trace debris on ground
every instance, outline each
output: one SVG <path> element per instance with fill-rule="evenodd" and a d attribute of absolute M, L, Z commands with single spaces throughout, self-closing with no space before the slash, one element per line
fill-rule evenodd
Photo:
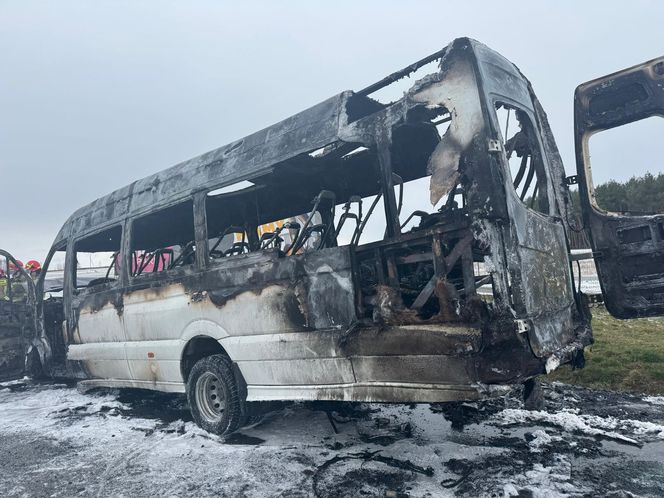
<path fill-rule="evenodd" d="M 445 496 L 664 496 L 664 412 L 661 397 L 643 397 L 558 384 L 544 384 L 546 407 L 543 411 L 524 411 L 518 391 L 501 398 L 476 403 L 389 405 L 353 403 L 294 403 L 269 413 L 230 436 L 220 437 L 204 432 L 191 421 L 184 396 L 146 391 L 97 390 L 83 395 L 70 384 L 23 381 L 0 384 L 0 452 L 3 456 L 0 484 L 4 496 L 143 496 L 147 495 L 196 496 L 404 497 Z"/>

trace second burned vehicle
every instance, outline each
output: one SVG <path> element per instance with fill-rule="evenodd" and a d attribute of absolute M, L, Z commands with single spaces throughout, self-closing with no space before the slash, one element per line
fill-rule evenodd
<path fill-rule="evenodd" d="M 513 64 L 478 42 L 465 38 L 359 92 L 346 91 L 268 128 L 124 187 L 76 211 L 60 230 L 43 268 L 58 258 L 65 263 L 60 295 L 45 300 L 44 272 L 36 287 L 37 319 L 24 329 L 29 361 L 50 375 L 78 378 L 83 386 L 135 387 L 187 393 L 194 418 L 205 429 L 219 433 L 234 431 L 244 422 L 249 402 L 276 400 L 335 400 L 389 402 L 434 402 L 476 399 L 528 381 L 565 363 L 583 366 L 583 348 L 592 342 L 587 300 L 574 283 L 568 233 L 585 229 L 593 243 L 608 309 L 621 317 L 657 314 L 664 310 L 663 216 L 634 217 L 602 213 L 594 206 L 585 145 L 588 134 L 662 112 L 662 62 L 654 61 L 579 87 L 576 103 L 578 166 L 586 226 L 573 226 L 567 178 L 545 115 L 529 83 Z M 384 103 L 373 97 L 387 86 L 431 62 L 438 66 L 395 101 Z M 85 278 L 82 267 L 91 260 L 104 260 L 108 269 L 98 278 Z"/>

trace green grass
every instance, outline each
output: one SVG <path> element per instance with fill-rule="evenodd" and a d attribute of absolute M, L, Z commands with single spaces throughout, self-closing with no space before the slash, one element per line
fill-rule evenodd
<path fill-rule="evenodd" d="M 593 319 L 592 323 L 595 343 L 586 348 L 586 365 L 584 369 L 572 371 L 569 366 L 565 366 L 548 376 L 546 380 L 552 380 L 598 388 L 627 391 L 637 393 L 664 394 L 664 318 L 657 318 L 626 320 L 613 319 L 604 308 L 593 308 Z"/>

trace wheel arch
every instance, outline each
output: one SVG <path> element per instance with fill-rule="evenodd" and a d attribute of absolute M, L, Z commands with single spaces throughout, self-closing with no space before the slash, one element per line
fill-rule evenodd
<path fill-rule="evenodd" d="M 183 332 L 181 339 L 184 344 L 181 355 L 180 366 L 183 382 L 187 384 L 189 374 L 194 364 L 202 358 L 216 354 L 223 354 L 233 362 L 235 375 L 242 392 L 246 393 L 246 383 L 238 365 L 220 342 L 231 335 L 225 329 L 215 322 L 210 320 L 195 320 L 188 325 Z"/>
<path fill-rule="evenodd" d="M 217 354 L 222 354 L 230 359 L 230 357 L 218 340 L 208 335 L 200 334 L 189 338 L 182 351 L 180 365 L 183 380 L 186 385 L 191 370 L 196 362 L 205 357 Z"/>

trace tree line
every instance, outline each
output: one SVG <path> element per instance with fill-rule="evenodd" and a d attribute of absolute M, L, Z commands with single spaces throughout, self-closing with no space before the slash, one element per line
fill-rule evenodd
<path fill-rule="evenodd" d="M 612 180 L 596 186 L 595 191 L 596 200 L 599 207 L 607 211 L 618 212 L 628 212 L 632 214 L 648 214 L 664 212 L 664 172 L 654 175 L 648 172 L 643 176 L 635 176 L 624 182 Z M 569 233 L 572 249 L 590 248 L 590 243 L 584 231 L 573 231 Z M 575 227 L 583 226 L 578 189 L 570 192 L 574 209 L 573 219 L 569 223 Z"/>
<path fill-rule="evenodd" d="M 597 203 L 601 208 L 609 211 L 652 214 L 664 212 L 664 173 L 654 175 L 649 172 L 639 178 L 635 176 L 623 183 L 612 180 L 597 186 L 595 190 Z"/>

